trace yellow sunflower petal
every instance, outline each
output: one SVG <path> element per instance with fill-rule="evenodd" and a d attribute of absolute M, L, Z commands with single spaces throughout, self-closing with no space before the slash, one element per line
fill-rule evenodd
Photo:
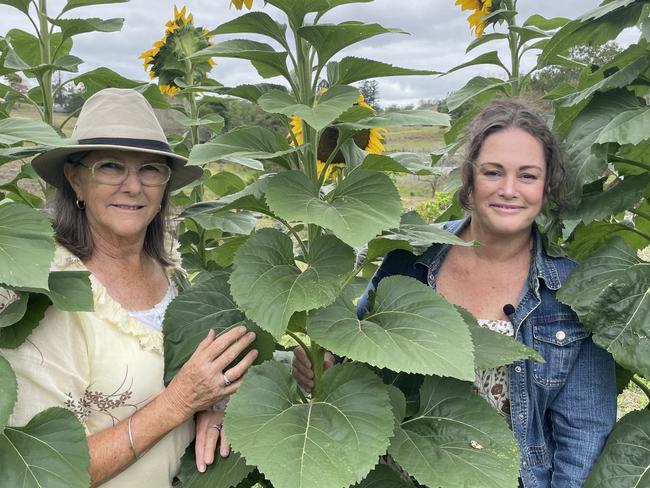
<path fill-rule="evenodd" d="M 481 8 L 481 5 L 479 0 L 456 0 L 455 4 L 456 6 L 460 6 L 462 11 L 469 10 L 476 10 Z"/>
<path fill-rule="evenodd" d="M 253 0 L 231 0 L 230 5 L 235 7 L 237 10 L 241 10 L 243 8 L 244 4 L 249 11 L 252 8 Z"/>

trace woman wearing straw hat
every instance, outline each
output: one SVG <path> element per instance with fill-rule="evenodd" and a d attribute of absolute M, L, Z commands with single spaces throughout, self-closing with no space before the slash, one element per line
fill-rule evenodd
<path fill-rule="evenodd" d="M 78 143 L 44 152 L 31 163 L 38 174 L 57 189 L 54 226 L 58 244 L 52 270 L 89 270 L 94 299 L 94 312 L 67 312 L 50 307 L 39 325 L 19 349 L 2 351 L 14 368 L 18 381 L 18 400 L 10 424 L 23 426 L 34 414 L 53 406 L 66 407 L 74 412 L 87 430 L 90 458 L 89 471 L 93 486 L 117 487 L 136 486 L 169 487 L 180 466 L 180 459 L 193 436 L 193 416 L 226 398 L 238 389 L 242 377 L 258 353 L 251 351 L 236 365 L 228 366 L 255 338 L 241 325 L 218 337 L 211 331 L 167 388 L 163 384 L 163 353 L 162 320 L 165 309 L 176 293 L 170 279 L 174 266 L 164 247 L 165 215 L 170 193 L 202 175 L 199 168 L 185 166 L 186 159 L 173 154 L 149 103 L 135 90 L 105 89 L 88 98 L 81 112 L 72 138 Z M 201 444 L 216 443 L 220 428 L 219 412 L 205 413 L 198 422 L 202 428 Z M 198 457 L 199 469 L 205 469 L 204 457 Z"/>

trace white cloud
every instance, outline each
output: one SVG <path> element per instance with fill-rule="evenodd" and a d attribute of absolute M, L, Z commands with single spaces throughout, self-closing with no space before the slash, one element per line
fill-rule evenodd
<path fill-rule="evenodd" d="M 379 36 L 348 48 L 342 54 L 371 58 L 405 67 L 443 71 L 470 59 L 482 50 L 465 55 L 465 48 L 472 38 L 466 20 L 467 12 L 461 12 L 452 0 L 375 0 L 374 2 L 344 5 L 327 14 L 323 21 L 336 23 L 347 20 L 359 20 L 379 23 L 387 27 L 399 27 L 411 35 L 395 34 Z M 87 71 L 102 66 L 106 66 L 130 78 L 145 79 L 139 54 L 150 47 L 153 42 L 162 36 L 165 21 L 173 15 L 173 2 L 166 0 L 133 0 L 127 3 L 80 8 L 67 13 L 65 17 L 124 17 L 125 25 L 120 33 L 91 33 L 76 37 L 73 53 L 85 60 L 80 70 Z M 470 78 L 479 74 L 498 75 L 498 67 L 475 67 L 444 77 L 399 77 L 379 80 L 379 96 L 382 104 L 396 104 L 416 103 L 419 99 L 440 98 L 460 87 Z M 597 6 L 600 0 L 545 1 L 519 0 L 520 18 L 526 18 L 534 12 L 549 17 L 559 16 L 575 17 Z M 184 3 L 193 14 L 197 24 L 212 28 L 236 16 L 241 12 L 229 7 L 229 0 L 190 0 Z M 260 81 L 259 77 L 246 61 L 219 59 L 211 75 L 227 86 Z M 7 5 L 0 5 L 0 36 L 15 27 L 32 32 L 32 28 L 21 13 Z M 48 0 L 50 15 L 58 13 L 66 1 L 60 0 Z M 280 14 L 271 6 L 264 8 L 262 0 L 255 0 L 255 8 L 264 10 L 280 20 Z M 634 43 L 637 33 L 628 30 L 619 40 L 624 44 Z M 499 51 L 505 60 L 508 55 L 503 45 Z M 534 63 L 532 56 L 524 64 L 529 69 Z"/>

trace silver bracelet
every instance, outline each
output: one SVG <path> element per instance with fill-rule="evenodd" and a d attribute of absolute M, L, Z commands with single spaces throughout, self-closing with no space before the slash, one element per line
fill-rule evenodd
<path fill-rule="evenodd" d="M 136 460 L 140 458 L 134 446 L 132 435 L 132 430 L 131 423 L 133 415 L 128 418 L 128 435 L 130 446 L 131 449 Z"/>

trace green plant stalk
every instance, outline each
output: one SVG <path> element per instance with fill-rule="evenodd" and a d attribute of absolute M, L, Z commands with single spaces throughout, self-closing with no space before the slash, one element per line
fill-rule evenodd
<path fill-rule="evenodd" d="M 514 97 L 519 97 L 521 92 L 520 75 L 519 40 L 519 35 L 513 30 L 509 29 L 508 38 L 509 47 L 511 58 L 511 62 L 510 79 L 512 87 L 512 93 Z M 512 17 L 508 16 L 507 21 L 509 27 L 517 26 L 514 14 Z M 513 9 L 516 7 L 516 2 L 514 2 Z"/>
<path fill-rule="evenodd" d="M 195 95 L 193 92 L 188 92 L 187 97 L 189 102 L 190 112 L 190 118 L 194 121 L 198 120 L 198 113 Z M 194 86 L 193 66 L 190 59 L 186 58 L 184 62 L 185 63 L 186 77 L 186 83 L 190 86 Z M 191 148 L 199 143 L 199 127 L 193 124 L 190 131 L 191 137 Z"/>
<path fill-rule="evenodd" d="M 314 374 L 313 383 L 314 381 L 314 386 L 312 390 L 312 395 L 319 396 L 322 391 L 322 378 L 324 370 L 324 365 L 325 349 L 320 346 L 316 343 L 312 341 L 311 346 L 311 354 L 313 358 L 312 363 L 312 367 Z"/>
<path fill-rule="evenodd" d="M 650 402 L 650 389 L 641 379 L 638 375 L 634 375 L 632 378 L 632 382 L 638 386 L 643 392 L 647 397 Z"/>
<path fill-rule="evenodd" d="M 314 365 L 317 364 L 318 357 L 313 355 L 313 351 L 298 335 L 290 331 L 287 331 L 286 334 L 290 336 L 306 353 L 312 365 L 312 369 L 315 371 Z M 302 399 L 305 403 L 309 403 L 299 387 L 298 391 Z M 314 384 L 316 384 L 316 381 L 314 377 Z M 323 362 L 321 359 L 321 363 Z M 324 353 L 323 358 L 324 360 Z"/>
<path fill-rule="evenodd" d="M 38 7 L 37 12 L 39 23 L 39 33 L 41 61 L 42 64 L 51 64 L 50 39 L 50 33 L 48 27 L 47 0 L 38 0 Z M 53 104 L 52 81 L 52 70 L 47 70 L 38 79 L 43 96 L 43 121 L 52 125 L 53 119 Z"/>

